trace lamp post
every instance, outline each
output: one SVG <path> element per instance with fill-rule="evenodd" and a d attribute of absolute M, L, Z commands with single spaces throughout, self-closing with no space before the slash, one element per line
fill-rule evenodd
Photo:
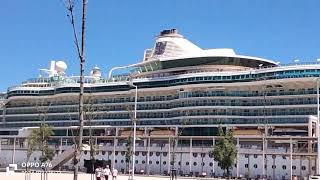
<path fill-rule="evenodd" d="M 135 95 L 134 112 L 134 116 L 133 123 L 134 127 L 132 128 L 134 128 L 133 137 L 133 148 L 132 165 L 132 180 L 134 179 L 135 167 L 135 151 L 136 135 L 136 129 L 137 113 L 137 103 L 138 91 L 138 87 L 136 85 L 135 86 L 131 80 L 130 82 L 129 80 L 128 85 L 135 88 Z"/>
<path fill-rule="evenodd" d="M 320 108 L 319 101 L 319 82 L 320 78 L 318 78 L 320 77 L 316 78 L 316 82 L 317 94 L 317 124 L 316 128 L 317 136 L 317 172 L 315 173 L 320 174 L 320 130 L 319 132 L 320 128 L 319 127 L 320 119 L 319 106 Z"/>

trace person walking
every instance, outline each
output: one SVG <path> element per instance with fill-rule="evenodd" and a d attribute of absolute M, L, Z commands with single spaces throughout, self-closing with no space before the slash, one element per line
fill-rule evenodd
<path fill-rule="evenodd" d="M 102 172 L 101 173 L 101 168 L 98 166 L 95 170 L 96 180 L 101 180 L 101 176 Z"/>
<path fill-rule="evenodd" d="M 111 180 L 117 180 L 118 170 L 114 168 L 113 167 L 112 174 L 113 179 Z"/>
<path fill-rule="evenodd" d="M 111 176 L 111 170 L 109 169 L 109 165 L 107 165 L 103 170 L 103 175 L 105 179 L 106 180 L 108 180 L 109 176 L 110 174 Z"/>

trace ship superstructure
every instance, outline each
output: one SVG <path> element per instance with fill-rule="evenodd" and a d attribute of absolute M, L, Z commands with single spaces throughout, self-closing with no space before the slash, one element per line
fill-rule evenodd
<path fill-rule="evenodd" d="M 131 84 L 138 87 L 137 123 L 138 127 L 137 167 L 135 171 L 151 174 L 164 174 L 170 171 L 170 164 L 174 165 L 181 175 L 189 174 L 210 176 L 219 175 L 223 173 L 209 152 L 216 139 L 218 126 L 233 130 L 237 141 L 238 155 L 237 163 L 232 172 L 234 176 L 260 177 L 264 174 L 269 177 L 281 177 L 288 178 L 292 175 L 305 176 L 315 173 L 316 145 L 315 147 L 317 116 L 317 93 L 316 82 L 320 74 L 320 63 L 280 65 L 274 61 L 255 57 L 239 55 L 231 49 L 201 49 L 178 33 L 176 29 L 162 31 L 157 37 L 153 48 L 145 50 L 143 60 L 136 64 L 112 68 L 106 77 L 102 76 L 99 68 L 95 67 L 85 79 L 85 102 L 86 117 L 84 134 L 88 137 L 89 129 L 94 128 L 94 136 L 101 149 L 98 158 L 111 161 L 111 165 L 125 171 L 126 166 L 124 161 L 125 139 L 132 134 L 132 116 L 134 108 L 135 89 Z M 70 77 L 65 75 L 66 65 L 61 61 L 52 62 L 49 70 L 42 70 L 47 76 L 28 80 L 19 85 L 8 89 L 0 117 L 0 137 L 6 138 L 11 137 L 19 139 L 23 146 L 25 137 L 31 129 L 37 127 L 44 121 L 54 128 L 57 145 L 68 145 L 71 141 L 71 136 L 77 135 L 78 117 L 79 77 Z M 172 162 L 172 147 L 168 143 L 172 137 L 179 137 L 176 149 L 176 162 Z M 120 69 L 127 71 L 127 73 L 117 73 Z M 62 152 L 61 148 L 57 153 L 57 159 Z M 88 159 L 89 155 L 85 154 L 82 160 Z"/>

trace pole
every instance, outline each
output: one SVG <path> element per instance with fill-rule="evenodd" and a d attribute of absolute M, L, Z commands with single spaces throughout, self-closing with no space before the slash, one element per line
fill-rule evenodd
<path fill-rule="evenodd" d="M 137 112 L 137 101 L 138 91 L 138 87 L 136 85 L 132 85 L 135 87 L 135 97 L 134 112 L 134 121 L 133 119 L 134 126 L 133 141 L 133 150 L 132 165 L 132 180 L 134 180 L 135 166 L 135 152 L 136 136 L 136 128 Z"/>
<path fill-rule="evenodd" d="M 288 179 L 292 179 L 293 174 L 292 170 L 293 156 L 292 157 L 293 149 L 292 138 L 290 138 L 290 178 Z"/>
<path fill-rule="evenodd" d="M 262 179 L 265 179 L 265 139 L 263 136 L 262 141 L 262 159 L 263 157 L 262 164 Z"/>
<path fill-rule="evenodd" d="M 317 127 L 316 125 L 317 129 L 316 128 L 317 136 L 317 174 L 320 174 L 320 136 L 319 129 L 320 131 L 319 126 L 320 119 L 319 106 L 320 106 L 319 101 L 319 78 L 316 79 L 317 95 Z"/>
<path fill-rule="evenodd" d="M 15 136 L 13 142 L 13 146 L 12 159 L 12 164 L 16 163 L 15 162 L 15 158 L 16 148 L 16 140 Z"/>

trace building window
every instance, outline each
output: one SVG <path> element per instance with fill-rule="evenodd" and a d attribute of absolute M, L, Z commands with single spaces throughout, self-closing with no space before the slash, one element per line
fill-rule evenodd
<path fill-rule="evenodd" d="M 221 163 L 218 163 L 219 168 L 221 165 Z"/>
<path fill-rule="evenodd" d="M 117 163 L 117 160 L 115 160 L 115 163 Z"/>
<path fill-rule="evenodd" d="M 315 171 L 316 169 L 316 167 L 314 166 L 312 166 L 312 170 Z"/>
<path fill-rule="evenodd" d="M 115 155 L 117 156 L 118 155 L 118 151 L 115 151 Z"/>
<path fill-rule="evenodd" d="M 125 151 L 122 151 L 121 154 L 123 157 L 125 155 Z"/>
<path fill-rule="evenodd" d="M 156 161 L 156 164 L 159 164 L 159 161 Z"/>
<path fill-rule="evenodd" d="M 211 153 L 209 153 L 209 157 L 212 158 L 213 158 L 213 154 Z"/>
<path fill-rule="evenodd" d="M 152 161 L 149 161 L 149 164 L 152 164 Z"/>
<path fill-rule="evenodd" d="M 276 167 L 276 165 L 272 165 L 272 169 L 275 169 Z"/>
<path fill-rule="evenodd" d="M 205 153 L 201 153 L 201 157 L 205 157 L 206 154 Z"/>
<path fill-rule="evenodd" d="M 143 159 L 142 164 L 145 164 L 145 161 Z"/>
<path fill-rule="evenodd" d="M 106 153 L 106 151 L 102 151 L 102 155 L 105 155 Z"/>
<path fill-rule="evenodd" d="M 121 160 L 121 163 L 124 163 L 124 160 Z"/>
<path fill-rule="evenodd" d="M 164 160 L 163 165 L 166 165 L 166 161 L 165 162 Z"/>
<path fill-rule="evenodd" d="M 213 165 L 212 161 L 211 163 L 210 161 L 209 166 L 212 167 Z"/>
<path fill-rule="evenodd" d="M 186 162 L 186 165 L 189 165 L 189 162 Z"/>
<path fill-rule="evenodd" d="M 153 152 L 150 152 L 149 155 L 150 157 L 153 156 Z"/>
<path fill-rule="evenodd" d="M 292 166 L 292 169 L 295 170 L 296 168 L 296 166 Z"/>
<path fill-rule="evenodd" d="M 146 156 L 147 153 L 146 152 L 142 152 L 142 156 Z"/>
<path fill-rule="evenodd" d="M 301 167 L 302 170 L 306 170 L 306 167 L 304 166 Z"/>
<path fill-rule="evenodd" d="M 235 163 L 234 167 L 237 167 L 237 164 Z"/>
<path fill-rule="evenodd" d="M 285 170 L 286 168 L 285 164 L 284 166 L 283 164 L 282 169 Z"/>
<path fill-rule="evenodd" d="M 259 166 L 256 164 L 254 164 L 254 168 L 257 168 Z"/>
<path fill-rule="evenodd" d="M 156 152 L 156 156 L 160 156 L 160 152 Z"/>
<path fill-rule="evenodd" d="M 137 161 L 136 159 L 135 164 L 138 164 L 138 160 Z"/>
<path fill-rule="evenodd" d="M 193 165 L 196 166 L 197 166 L 197 162 L 194 162 Z"/>
<path fill-rule="evenodd" d="M 249 154 L 245 154 L 245 158 L 249 158 Z"/>
<path fill-rule="evenodd" d="M 139 152 L 135 152 L 135 155 L 138 156 L 139 156 Z"/>
<path fill-rule="evenodd" d="M 272 158 L 275 159 L 276 157 L 276 155 L 272 155 Z"/>
<path fill-rule="evenodd" d="M 166 157 L 167 156 L 167 152 L 163 152 L 163 156 Z"/>
<path fill-rule="evenodd" d="M 254 154 L 254 158 L 257 158 L 258 155 L 256 154 Z"/>
<path fill-rule="evenodd" d="M 203 162 L 200 164 L 203 166 L 205 166 L 205 163 Z"/>
<path fill-rule="evenodd" d="M 245 168 L 248 168 L 248 164 L 245 164 Z"/>
<path fill-rule="evenodd" d="M 110 151 L 107 153 L 110 155 L 112 155 L 112 152 Z"/>
<path fill-rule="evenodd" d="M 87 153 L 87 151 L 84 151 L 85 156 Z"/>
<path fill-rule="evenodd" d="M 178 165 L 181 166 L 181 162 L 179 160 Z"/>

